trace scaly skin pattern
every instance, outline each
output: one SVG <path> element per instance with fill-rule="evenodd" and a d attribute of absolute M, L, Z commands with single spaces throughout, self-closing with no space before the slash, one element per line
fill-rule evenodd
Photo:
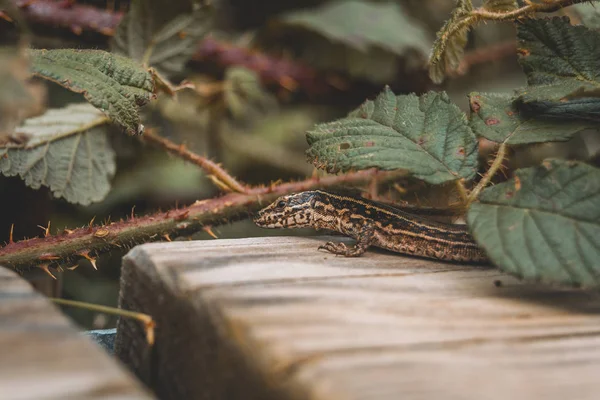
<path fill-rule="evenodd" d="M 319 247 L 335 254 L 354 257 L 362 255 L 371 245 L 399 253 L 447 261 L 478 263 L 487 263 L 487 258 L 463 225 L 446 224 L 428 220 L 386 205 L 364 199 L 341 195 L 315 190 L 280 197 L 276 201 L 259 212 L 254 221 L 259 226 L 267 228 L 295 228 L 308 227 L 336 231 L 357 240 L 355 246 L 349 247 L 342 243 L 329 242 Z"/>

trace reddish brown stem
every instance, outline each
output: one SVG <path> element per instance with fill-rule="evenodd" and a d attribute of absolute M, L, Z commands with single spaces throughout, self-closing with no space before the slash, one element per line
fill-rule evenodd
<path fill-rule="evenodd" d="M 381 172 L 371 169 L 342 175 L 308 179 L 303 181 L 286 183 L 264 187 L 249 188 L 246 193 L 231 193 L 218 198 L 200 201 L 186 207 L 134 218 L 101 226 L 91 226 L 65 231 L 57 235 L 20 241 L 11 243 L 0 249 L 0 265 L 16 268 L 22 268 L 34 266 L 57 266 L 75 262 L 82 258 L 93 258 L 98 254 L 112 249 L 127 247 L 147 242 L 163 240 L 170 235 L 174 236 L 192 233 L 200 230 L 205 226 L 213 226 L 244 217 L 281 195 L 313 189 L 341 185 L 352 185 L 364 184 L 375 178 L 379 181 L 394 179 L 405 174 L 399 171 Z"/>
<path fill-rule="evenodd" d="M 480 48 L 467 52 L 457 68 L 453 73 L 457 75 L 463 75 L 467 73 L 471 67 L 481 64 L 489 63 L 503 59 L 512 56 L 516 57 L 517 46 L 515 40 L 511 38 L 511 40 L 493 44 L 492 45 Z"/>
<path fill-rule="evenodd" d="M 95 32 L 108 36 L 112 36 L 124 13 L 116 11 L 102 10 L 91 6 L 75 4 L 67 1 L 43 0 L 13 0 L 15 4 L 19 7 L 27 20 L 31 23 L 37 23 L 55 27 L 69 29 L 75 33 L 80 34 L 84 31 Z"/>
<path fill-rule="evenodd" d="M 182 159 L 192 163 L 198 166 L 214 177 L 219 182 L 223 184 L 218 186 L 227 188 L 231 191 L 242 193 L 248 193 L 248 188 L 240 183 L 218 164 L 204 157 L 198 155 L 186 149 L 184 145 L 175 143 L 165 138 L 153 133 L 151 129 L 147 129 L 141 139 L 157 147 L 161 148 L 174 155 Z"/>

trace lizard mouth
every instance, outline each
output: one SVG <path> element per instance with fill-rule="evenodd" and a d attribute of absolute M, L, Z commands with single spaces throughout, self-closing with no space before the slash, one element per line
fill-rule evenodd
<path fill-rule="evenodd" d="M 258 226 L 267 228 L 271 226 L 268 225 L 272 225 L 269 220 L 271 218 L 269 218 L 261 211 L 253 218 L 253 222 Z"/>

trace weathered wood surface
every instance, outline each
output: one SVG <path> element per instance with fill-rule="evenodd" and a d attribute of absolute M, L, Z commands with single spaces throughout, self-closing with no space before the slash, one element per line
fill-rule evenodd
<path fill-rule="evenodd" d="M 124 260 L 121 299 L 122 306 L 154 315 L 158 324 L 156 352 L 149 355 L 143 348 L 143 332 L 131 321 L 120 321 L 116 352 L 146 378 L 164 398 L 237 399 L 512 399 L 600 399 L 600 294 L 522 284 L 492 268 L 455 265 L 373 251 L 360 258 L 343 258 L 316 251 L 323 238 L 274 237 L 231 240 L 200 241 L 142 245 L 132 250 Z"/>
<path fill-rule="evenodd" d="M 19 399 L 28 400 L 67 399 L 149 399 L 154 398 L 135 378 L 67 320 L 54 305 L 41 295 L 35 292 L 28 283 L 11 270 L 0 267 L 0 399 L 5 400 Z"/>

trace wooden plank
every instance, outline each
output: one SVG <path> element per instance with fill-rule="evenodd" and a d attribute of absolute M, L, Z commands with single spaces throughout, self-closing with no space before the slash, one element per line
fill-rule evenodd
<path fill-rule="evenodd" d="M 61 314 L 59 310 L 44 297 L 34 291 L 28 283 L 11 270 L 0 267 L 0 399 L 6 400 L 13 399 L 33 400 L 56 399 L 149 399 L 154 398 L 134 377 L 99 347 L 82 333 Z"/>
<path fill-rule="evenodd" d="M 315 249 L 325 238 L 276 237 L 141 245 L 131 251 L 124 259 L 121 293 L 121 306 L 151 314 L 159 322 L 155 359 L 140 350 L 144 333 L 134 324 L 121 320 L 116 345 L 119 356 L 148 378 L 163 398 L 294 399 L 525 399 L 597 399 L 600 392 L 600 293 L 525 285 L 491 268 L 455 265 L 373 251 L 360 258 L 336 257 Z"/>

